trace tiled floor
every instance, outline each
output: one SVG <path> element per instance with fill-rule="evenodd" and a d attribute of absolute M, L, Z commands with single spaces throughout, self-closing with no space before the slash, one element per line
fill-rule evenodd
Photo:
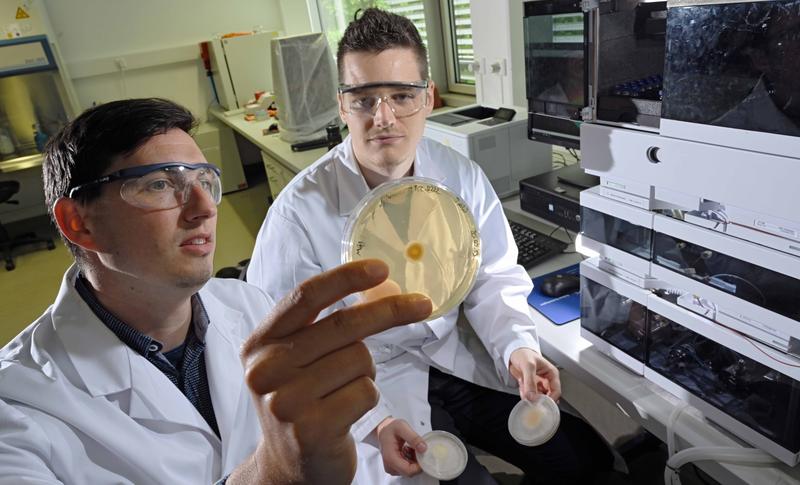
<path fill-rule="evenodd" d="M 63 274 L 72 262 L 72 258 L 65 246 L 57 240 L 55 250 L 47 251 L 44 247 L 35 249 L 21 248 L 20 253 L 15 259 L 17 268 L 9 273 L 0 266 L 0 346 L 4 345 L 20 331 L 46 310 L 57 294 Z M 267 210 L 268 185 L 263 181 L 248 189 L 225 195 L 218 209 L 217 246 L 215 258 L 215 271 L 221 267 L 232 266 L 251 255 L 256 236 Z M 41 236 L 52 230 L 46 218 L 21 224 L 10 224 L 9 229 L 12 234 L 34 230 Z"/>

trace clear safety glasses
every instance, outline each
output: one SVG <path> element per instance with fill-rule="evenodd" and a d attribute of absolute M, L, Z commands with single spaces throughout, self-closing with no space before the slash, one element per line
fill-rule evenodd
<path fill-rule="evenodd" d="M 387 103 L 396 118 L 402 118 L 411 116 L 417 113 L 426 105 L 428 100 L 427 89 L 429 84 L 427 80 L 411 82 L 383 82 L 354 85 L 340 85 L 338 91 L 341 96 L 342 108 L 345 113 L 367 117 L 375 115 L 381 103 Z"/>
<path fill-rule="evenodd" d="M 118 180 L 123 180 L 120 189 L 121 198 L 133 206 L 145 209 L 170 209 L 182 206 L 189 201 L 192 189 L 195 185 L 202 189 L 217 205 L 220 204 L 222 192 L 219 168 L 209 163 L 195 164 L 179 162 L 168 162 L 122 169 L 87 183 L 76 186 L 69 191 L 69 197 L 73 198 L 80 191 Z"/>

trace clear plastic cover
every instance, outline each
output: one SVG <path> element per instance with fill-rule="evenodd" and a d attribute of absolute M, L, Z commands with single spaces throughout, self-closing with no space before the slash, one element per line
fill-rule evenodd
<path fill-rule="evenodd" d="M 730 349 L 650 310 L 649 320 L 670 330 L 652 335 L 648 350 L 648 366 L 693 394 L 785 448 L 794 452 L 800 451 L 800 427 L 797 420 L 800 415 L 800 383 L 790 377 Z"/>
<path fill-rule="evenodd" d="M 779 273 L 687 241 L 662 233 L 655 233 L 653 247 L 654 263 L 754 304 L 800 322 L 800 280 Z"/>
<path fill-rule="evenodd" d="M 647 324 L 647 310 L 645 306 L 585 277 L 581 277 L 581 317 L 580 322 L 582 327 L 639 361 L 644 363 L 646 337 L 648 329 Z"/>
<path fill-rule="evenodd" d="M 400 293 L 423 293 L 433 301 L 431 320 L 445 314 L 460 304 L 473 287 L 481 260 L 481 241 L 477 226 L 467 205 L 445 186 L 433 180 L 420 177 L 407 177 L 386 183 L 374 189 L 355 208 L 346 224 L 342 244 L 342 262 L 373 258 L 383 260 L 389 267 L 389 277 L 385 283 L 363 295 L 367 300 Z"/>
<path fill-rule="evenodd" d="M 445 431 L 434 431 L 424 434 L 423 438 L 427 445 L 426 453 L 417 453 L 417 460 L 424 472 L 432 477 L 441 480 L 452 480 L 461 475 L 466 467 L 468 456 L 464 444 L 454 435 Z"/>
<path fill-rule="evenodd" d="M 326 135 L 326 126 L 332 123 L 339 124 L 338 105 L 336 94 L 338 73 L 326 36 L 321 33 L 315 33 L 272 39 L 272 58 L 273 85 L 278 111 L 278 120 L 281 139 L 293 143 L 321 138 Z"/>
<path fill-rule="evenodd" d="M 509 432 L 516 441 L 525 446 L 538 446 L 550 440 L 556 432 L 560 423 L 560 412 L 556 403 L 548 395 L 541 394 L 533 401 L 521 400 L 511 411 L 508 423 Z"/>
<path fill-rule="evenodd" d="M 652 230 L 604 213 L 585 207 L 581 207 L 581 233 L 594 240 L 649 261 L 651 257 L 651 242 Z"/>

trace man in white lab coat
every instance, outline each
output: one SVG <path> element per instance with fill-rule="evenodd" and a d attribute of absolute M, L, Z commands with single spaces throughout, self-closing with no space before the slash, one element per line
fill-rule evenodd
<path fill-rule="evenodd" d="M 357 483 L 430 482 L 403 447 L 425 448 L 420 436 L 433 429 L 444 429 L 521 467 L 535 483 L 585 483 L 610 463 L 610 455 L 591 428 L 572 416 L 563 415 L 560 431 L 546 444 L 532 449 L 516 444 L 507 431 L 508 414 L 520 397 L 531 398 L 541 391 L 558 400 L 560 383 L 557 369 L 540 355 L 537 337 L 526 299 L 533 284 L 523 269 L 516 264 L 517 251 L 499 200 L 478 165 L 447 148 L 422 137 L 426 115 L 432 111 L 433 82 L 428 79 L 425 48 L 415 27 L 406 18 L 369 8 L 345 32 L 338 50 L 340 114 L 351 134 L 331 152 L 294 178 L 276 199 L 259 233 L 247 279 L 278 299 L 288 293 L 295 283 L 339 264 L 344 224 L 358 202 L 373 188 L 386 181 L 409 175 L 429 177 L 446 185 L 466 202 L 479 226 L 482 240 L 482 261 L 476 283 L 463 304 L 463 311 L 481 342 L 459 335 L 458 309 L 434 320 L 384 332 L 366 341 L 377 365 L 377 384 L 382 395 L 379 404 L 351 428 L 358 445 L 359 464 L 356 476 Z M 491 475 L 470 456 L 468 467 L 457 483 L 494 483 Z M 359 300 L 352 295 L 338 304 L 339 309 L 354 304 Z"/>
<path fill-rule="evenodd" d="M 219 169 L 207 163 L 189 133 L 195 120 L 187 110 L 162 99 L 116 101 L 92 108 L 67 125 L 47 146 L 43 169 L 47 205 L 77 263 L 67 270 L 54 305 L 0 351 L 0 484 L 100 484 L 323 483 L 349 483 L 355 471 L 355 447 L 348 427 L 377 402 L 372 359 L 359 339 L 400 323 L 418 320 L 430 313 L 430 302 L 420 295 L 385 300 L 328 316 L 309 328 L 321 310 L 352 292 L 362 291 L 386 279 L 388 268 L 379 262 L 345 266 L 307 281 L 276 307 L 259 289 L 236 280 L 211 280 L 217 211 L 221 196 Z"/>

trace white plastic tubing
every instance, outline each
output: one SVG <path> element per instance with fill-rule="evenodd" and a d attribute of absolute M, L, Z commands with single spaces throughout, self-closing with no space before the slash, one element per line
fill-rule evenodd
<path fill-rule="evenodd" d="M 694 447 L 676 452 L 675 447 L 675 426 L 680 416 L 689 404 L 683 403 L 673 410 L 667 423 L 667 441 L 669 458 L 666 464 L 664 476 L 665 485 L 681 485 L 679 471 L 682 466 L 688 463 L 700 461 L 713 461 L 731 463 L 742 465 L 754 464 L 770 464 L 778 460 L 759 449 L 750 448 L 715 446 Z"/>

